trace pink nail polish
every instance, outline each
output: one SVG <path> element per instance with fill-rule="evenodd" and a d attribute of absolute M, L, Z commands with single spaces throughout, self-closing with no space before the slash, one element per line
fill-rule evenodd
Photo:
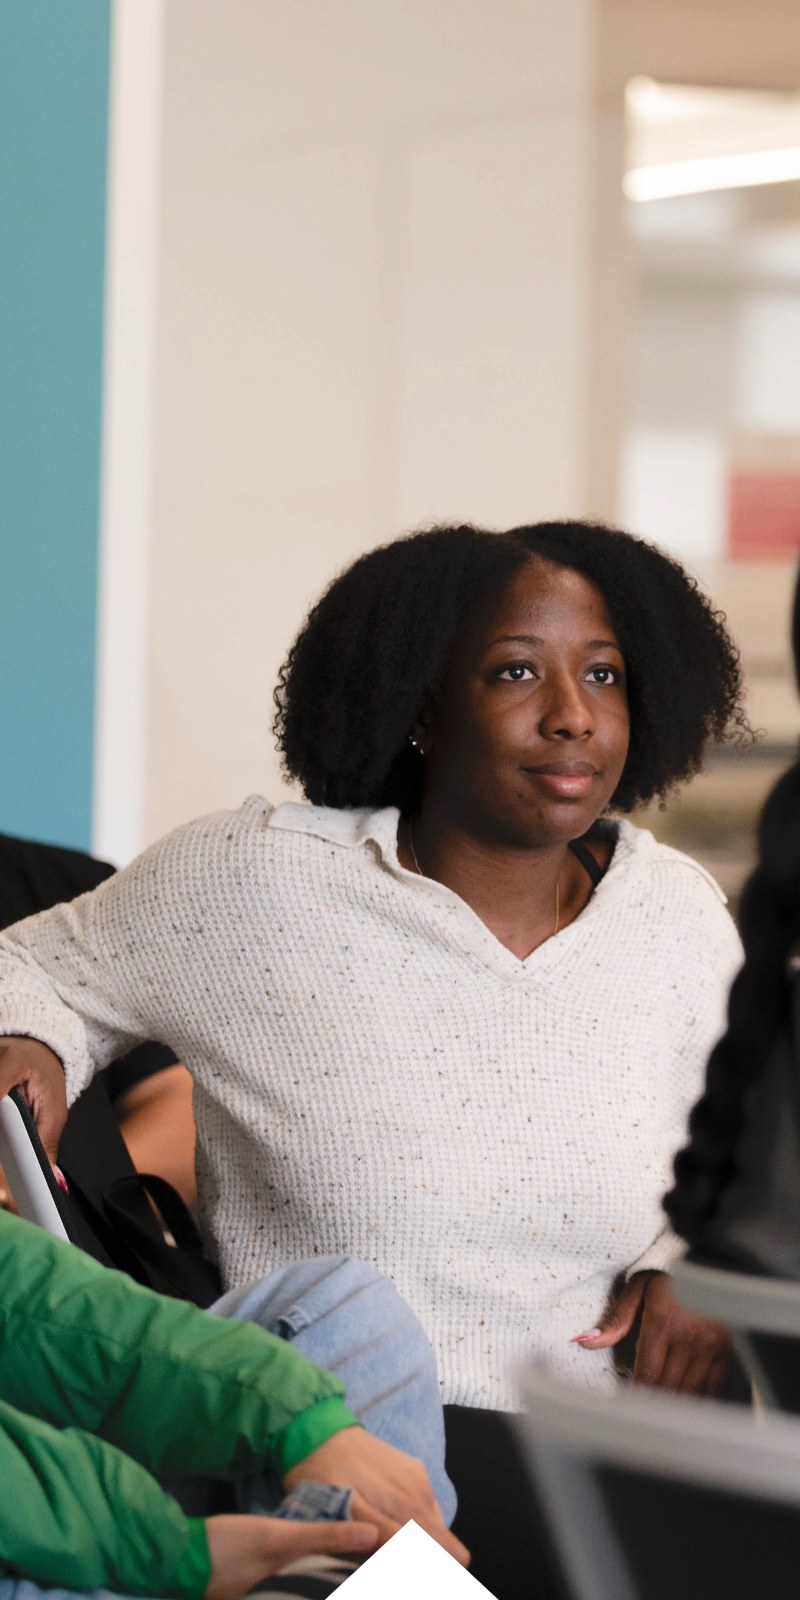
<path fill-rule="evenodd" d="M 67 1182 L 61 1170 L 58 1166 L 54 1166 L 53 1170 L 57 1182 L 59 1186 L 65 1193 L 69 1193 Z"/>
<path fill-rule="evenodd" d="M 596 1340 L 601 1334 L 602 1329 L 595 1328 L 573 1338 L 570 1342 L 584 1343 Z"/>

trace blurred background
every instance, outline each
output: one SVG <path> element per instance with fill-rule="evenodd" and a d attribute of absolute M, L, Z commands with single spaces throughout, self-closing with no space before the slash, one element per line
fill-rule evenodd
<path fill-rule="evenodd" d="M 707 771 L 646 824 L 708 865 L 735 902 L 752 859 L 757 810 L 800 733 L 787 646 L 793 571 L 800 545 L 800 11 L 790 0 L 370 0 L 0 0 L 0 609 L 2 648 L 0 831 L 86 849 L 120 865 L 169 827 L 257 791 L 285 798 L 270 733 L 272 691 L 279 663 L 310 601 L 345 561 L 391 535 L 436 519 L 460 517 L 500 526 L 552 516 L 599 515 L 676 552 L 726 613 L 744 656 L 756 745 L 712 752 Z"/>

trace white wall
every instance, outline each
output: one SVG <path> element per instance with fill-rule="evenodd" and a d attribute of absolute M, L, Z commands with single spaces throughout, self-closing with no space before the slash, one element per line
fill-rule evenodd
<path fill-rule="evenodd" d="M 496 525 L 588 510 L 590 305 L 592 289 L 592 0 L 298 0 L 166 0 L 164 127 L 145 810 L 147 839 L 206 809 L 236 803 L 250 791 L 282 792 L 268 725 L 276 669 L 309 601 L 344 562 L 393 533 L 437 517 L 470 517 Z"/>

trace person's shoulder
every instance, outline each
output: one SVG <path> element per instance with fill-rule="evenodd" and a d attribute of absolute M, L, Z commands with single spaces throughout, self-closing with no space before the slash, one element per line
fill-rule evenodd
<path fill-rule="evenodd" d="M 209 866 L 218 865 L 226 858 L 240 853 L 264 837 L 275 808 L 260 795 L 251 795 L 238 808 L 216 811 L 185 822 L 160 837 L 148 846 L 110 881 L 109 886 L 119 887 L 124 881 L 145 876 L 159 876 L 166 873 L 190 879 L 204 872 Z"/>
<path fill-rule="evenodd" d="M 385 836 L 396 835 L 398 813 L 395 808 L 375 809 L 337 809 L 290 801 L 275 806 L 256 793 L 247 798 L 238 808 L 209 814 L 181 825 L 150 846 L 132 865 L 160 870 L 167 864 L 172 871 L 179 862 L 183 873 L 190 875 L 213 862 L 215 866 L 251 855 L 264 861 L 268 848 L 277 840 L 292 836 L 305 848 L 313 849 L 316 842 L 352 849 L 371 837 L 380 843 Z"/>
<path fill-rule="evenodd" d="M 623 820 L 620 824 L 614 859 L 626 889 L 634 894 L 651 918 L 657 916 L 674 946 L 695 947 L 719 958 L 726 967 L 739 965 L 741 958 L 741 946 L 737 929 L 727 908 L 727 897 L 713 875 L 694 858 L 656 839 L 650 831 Z"/>
<path fill-rule="evenodd" d="M 657 882 L 663 891 L 679 897 L 688 895 L 704 902 L 711 900 L 723 907 L 727 906 L 727 897 L 715 878 L 702 864 L 690 856 L 656 839 L 650 830 L 636 826 L 625 818 L 617 823 L 618 837 L 614 858 L 631 878 L 649 878 L 653 883 Z"/>

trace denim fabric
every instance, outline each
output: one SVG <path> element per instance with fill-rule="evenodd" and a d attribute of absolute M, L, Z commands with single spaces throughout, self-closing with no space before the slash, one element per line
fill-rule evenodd
<path fill-rule="evenodd" d="M 347 1385 L 347 1405 L 373 1435 L 424 1462 L 446 1523 L 452 1523 L 457 1500 L 444 1466 L 445 1448 L 444 1425 L 435 1356 L 418 1320 L 389 1280 L 358 1259 L 344 1257 L 307 1260 L 281 1267 L 260 1282 L 231 1290 L 210 1308 L 214 1314 L 251 1320 L 271 1332 L 289 1340 L 312 1362 L 332 1372 Z M 249 1508 L 263 1512 L 276 1504 L 275 1491 L 264 1478 L 248 1482 Z"/>
<path fill-rule="evenodd" d="M 274 1514 L 276 1518 L 309 1522 L 349 1520 L 352 1490 L 308 1479 L 298 1485 L 281 1502 Z"/>

